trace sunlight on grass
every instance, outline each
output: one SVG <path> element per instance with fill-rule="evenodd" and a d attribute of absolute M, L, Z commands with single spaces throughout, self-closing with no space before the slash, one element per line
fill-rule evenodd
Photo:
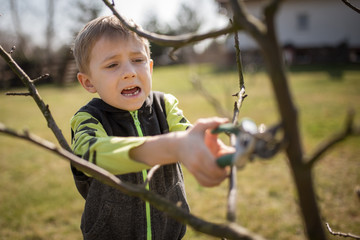
<path fill-rule="evenodd" d="M 84 201 L 76 190 L 69 167 L 67 162 L 43 150 L 19 140 L 0 135 L 0 239 L 82 239 L 79 227 Z M 238 193 L 237 216 L 239 224 L 269 239 L 306 239 L 297 205 L 297 198 L 285 154 L 280 154 L 273 159 L 266 161 L 255 160 L 238 172 Z M 313 68 L 307 71 L 291 70 L 288 74 L 292 93 L 300 114 L 300 124 L 305 152 L 310 154 L 320 142 L 342 128 L 347 110 L 351 107 L 358 113 L 354 122 L 360 125 L 360 69 L 346 68 L 342 73 L 341 78 L 335 77 L 325 68 Z M 360 215 L 359 200 L 354 191 L 360 184 L 360 138 L 351 138 L 332 150 L 316 166 L 314 174 L 318 199 L 324 221 L 328 221 L 335 230 L 359 234 Z M 217 114 L 211 106 L 193 89 L 189 80 L 194 76 L 199 77 L 208 91 L 212 93 L 231 114 L 234 98 L 230 96 L 238 90 L 237 73 L 233 71 L 219 71 L 210 65 L 176 66 L 155 68 L 153 78 L 153 89 L 173 93 L 180 101 L 180 105 L 188 119 L 193 122 L 200 117 L 210 117 Z M 272 125 L 280 121 L 270 82 L 264 72 L 245 74 L 247 96 L 240 113 L 240 117 L 250 117 L 258 124 Z M 0 121 L 15 129 L 27 129 L 31 132 L 51 141 L 56 141 L 36 106 L 29 97 L 7 97 L 0 91 Z M 193 213 L 209 221 L 221 223 L 225 222 L 227 181 L 214 188 L 202 188 L 185 169 L 185 176 L 187 196 Z M 55 88 L 48 86 L 39 86 L 39 92 L 48 105 L 67 139 L 70 140 L 69 120 L 79 108 L 95 96 L 85 92 L 79 85 L 69 87 Z M 185 239 L 216 239 L 197 232 L 189 228 Z"/>

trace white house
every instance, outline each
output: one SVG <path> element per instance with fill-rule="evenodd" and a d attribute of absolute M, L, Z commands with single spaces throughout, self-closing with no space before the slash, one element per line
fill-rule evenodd
<path fill-rule="evenodd" d="M 279 42 L 282 47 L 290 47 L 299 53 L 299 50 L 304 50 L 301 54 L 307 55 L 306 49 L 311 52 L 315 49 L 328 49 L 345 48 L 347 52 L 350 61 L 360 61 L 360 14 L 351 9 L 340 0 L 284 0 L 276 16 L 276 20 L 277 34 Z M 246 0 L 245 4 L 248 12 L 261 19 L 264 7 L 267 1 L 261 0 Z M 256 42 L 249 36 L 241 32 L 239 35 L 240 48 L 243 50 L 254 50 L 258 48 Z M 353 0 L 352 2 L 356 7 L 360 7 L 360 0 Z M 228 0 L 218 0 L 218 2 L 223 4 Z"/>
<path fill-rule="evenodd" d="M 360 47 L 360 15 L 348 7 L 340 0 L 288 0 L 283 2 L 277 14 L 276 20 L 279 42 L 283 45 L 288 44 L 292 44 L 296 46 L 309 47 L 335 46 L 345 41 L 351 47 Z M 247 10 L 257 17 L 261 19 L 262 9 L 266 1 L 256 0 L 246 1 Z M 256 47 L 254 42 L 246 36 L 240 41 L 244 48 L 249 48 Z M 360 5 L 360 1 L 351 1 L 356 2 Z"/>

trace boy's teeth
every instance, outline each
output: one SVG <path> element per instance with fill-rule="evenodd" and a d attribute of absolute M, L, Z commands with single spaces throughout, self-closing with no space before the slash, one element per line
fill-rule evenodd
<path fill-rule="evenodd" d="M 140 92 L 140 88 L 138 87 L 134 87 L 130 88 L 127 88 L 122 91 L 122 94 L 125 96 L 130 96 L 138 94 Z"/>

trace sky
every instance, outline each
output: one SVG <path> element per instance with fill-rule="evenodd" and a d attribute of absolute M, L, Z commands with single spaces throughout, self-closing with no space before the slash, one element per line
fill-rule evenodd
<path fill-rule="evenodd" d="M 118 12 L 128 18 L 132 19 L 137 23 L 144 25 L 149 16 L 156 15 L 160 21 L 163 21 L 169 24 L 174 23 L 176 14 L 181 4 L 185 3 L 195 8 L 199 9 L 198 14 L 205 24 L 201 30 L 203 32 L 207 30 L 219 28 L 227 24 L 227 19 L 223 16 L 219 16 L 214 0 L 133 0 L 115 0 L 115 5 Z M 32 36 L 32 41 L 38 44 L 45 44 L 45 36 L 47 16 L 46 11 L 46 0 L 16 0 L 21 24 L 22 31 Z M 71 44 L 72 40 L 71 29 L 75 28 L 74 20 L 78 13 L 71 6 L 75 0 L 63 0 L 55 1 L 55 24 L 56 28 L 55 37 L 56 42 L 54 47 L 66 44 Z M 14 0 L 0 0 L 0 30 L 10 33 L 14 33 L 14 22 L 11 14 L 9 1 L 16 1 Z M 98 0 L 100 5 L 104 5 L 104 9 L 100 15 L 108 15 L 112 12 L 103 4 L 101 0 Z M 95 3 L 95 0 L 90 1 Z"/>

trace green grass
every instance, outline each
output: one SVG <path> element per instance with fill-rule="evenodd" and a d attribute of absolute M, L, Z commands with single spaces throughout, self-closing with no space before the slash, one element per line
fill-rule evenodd
<path fill-rule="evenodd" d="M 0 239 L 47 239 L 81 239 L 79 225 L 84 202 L 75 189 L 68 163 L 44 150 L 8 136 L 0 135 Z M 269 239 L 306 239 L 297 205 L 297 198 L 285 154 L 280 154 L 269 161 L 254 161 L 238 172 L 238 191 L 237 220 L 239 224 Z M 317 67 L 295 69 L 288 72 L 292 94 L 300 112 L 300 125 L 305 153 L 311 153 L 320 142 L 342 128 L 347 110 L 351 107 L 360 115 L 360 69 L 346 66 L 339 68 Z M 350 138 L 333 149 L 316 165 L 314 173 L 316 189 L 319 203 L 324 221 L 329 222 L 334 230 L 359 234 L 360 216 L 360 200 L 355 193 L 355 189 L 360 187 L 360 138 Z M 208 90 L 213 93 L 231 114 L 234 99 L 230 95 L 238 90 L 237 73 L 232 71 L 217 71 L 211 65 L 159 67 L 154 70 L 153 89 L 173 93 L 180 101 L 180 106 L 184 111 L 188 119 L 194 122 L 197 118 L 218 115 L 192 87 L 188 79 L 196 75 L 201 79 Z M 248 95 L 241 110 L 241 117 L 250 117 L 258 124 L 263 123 L 270 125 L 276 123 L 279 118 L 271 87 L 267 75 L 262 71 L 245 75 L 246 89 Z M 0 121 L 15 129 L 27 129 L 31 132 L 51 141 L 56 141 L 37 108 L 29 97 L 9 97 L 0 92 Z M 199 186 L 191 175 L 185 170 L 187 196 L 193 213 L 207 220 L 221 223 L 225 221 L 227 181 L 215 188 L 206 188 Z M 40 86 L 39 92 L 50 108 L 67 139 L 70 140 L 69 120 L 73 114 L 93 96 L 87 93 L 78 86 L 62 88 L 53 88 L 49 86 Z M 214 239 L 189 228 L 186 239 Z M 355 122 L 360 126 L 360 117 L 356 116 Z"/>

